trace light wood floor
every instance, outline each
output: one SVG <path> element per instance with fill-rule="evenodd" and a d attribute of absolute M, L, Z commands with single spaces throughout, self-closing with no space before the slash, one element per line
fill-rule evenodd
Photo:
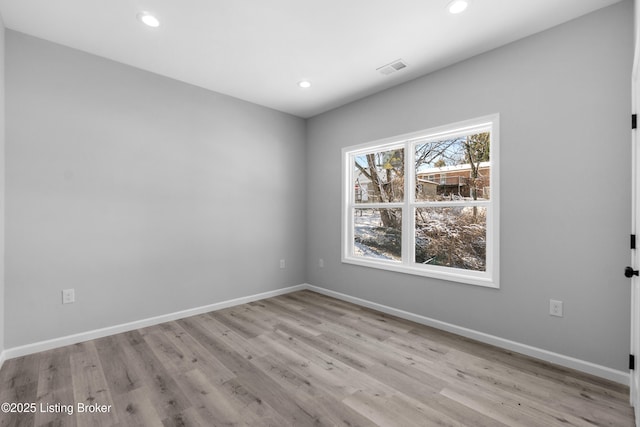
<path fill-rule="evenodd" d="M 495 426 L 633 426 L 633 414 L 628 404 L 628 389 L 621 385 L 542 362 L 307 291 L 303 291 L 6 361 L 0 373 L 0 402 L 37 403 L 36 413 L 0 414 L 1 426 L 278 426 Z M 77 413 L 77 404 L 112 405 L 108 413 Z M 59 410 L 54 404 L 71 405 L 73 416 Z"/>

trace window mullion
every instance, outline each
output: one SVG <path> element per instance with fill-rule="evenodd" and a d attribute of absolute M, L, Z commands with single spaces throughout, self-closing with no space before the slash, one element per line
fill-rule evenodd
<path fill-rule="evenodd" d="M 413 230 L 415 226 L 415 219 L 412 214 L 412 210 L 411 206 L 415 196 L 415 174 L 413 168 L 415 155 L 412 149 L 413 145 L 409 140 L 405 144 L 405 154 L 404 158 L 405 162 L 404 168 L 405 172 L 404 175 L 405 193 L 402 216 L 402 263 L 409 266 L 413 261 L 414 256 L 413 251 L 415 234 Z"/>

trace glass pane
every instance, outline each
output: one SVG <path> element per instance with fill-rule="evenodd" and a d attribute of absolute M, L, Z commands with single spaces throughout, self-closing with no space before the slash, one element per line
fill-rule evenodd
<path fill-rule="evenodd" d="M 373 203 L 402 202 L 404 194 L 404 149 L 401 148 L 392 150 L 380 152 L 375 152 L 354 156 L 354 203 Z"/>
<path fill-rule="evenodd" d="M 401 261 L 401 209 L 364 209 L 358 208 L 354 210 L 354 255 L 364 257 L 388 260 Z"/>
<path fill-rule="evenodd" d="M 415 145 L 416 173 L 415 179 L 416 185 L 416 201 L 475 200 L 488 200 L 490 196 L 490 132 L 484 132 L 450 139 L 440 140 Z"/>
<path fill-rule="evenodd" d="M 415 259 L 416 263 L 444 266 L 468 270 L 485 271 L 486 267 L 486 207 L 466 207 L 416 208 Z"/>

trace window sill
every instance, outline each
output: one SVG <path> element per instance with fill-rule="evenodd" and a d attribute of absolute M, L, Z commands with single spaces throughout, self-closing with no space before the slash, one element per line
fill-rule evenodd
<path fill-rule="evenodd" d="M 498 289 L 499 285 L 498 281 L 496 277 L 489 277 L 486 272 L 477 272 L 447 267 L 432 266 L 426 267 L 419 265 L 407 265 L 397 261 L 374 260 L 351 256 L 349 257 L 342 257 L 342 262 L 346 264 L 351 264 L 366 267 L 420 276 L 472 285 Z"/>

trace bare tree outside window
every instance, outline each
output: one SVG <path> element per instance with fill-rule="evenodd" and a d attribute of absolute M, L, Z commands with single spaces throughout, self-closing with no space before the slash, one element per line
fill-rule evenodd
<path fill-rule="evenodd" d="M 354 171 L 355 181 L 354 186 L 356 203 L 385 203 L 402 202 L 404 198 L 404 148 L 386 151 L 367 153 L 354 157 Z M 382 259 L 400 260 L 401 256 L 401 234 L 402 214 L 400 209 L 377 208 L 375 209 L 356 209 L 354 218 L 355 224 L 354 243 L 357 255 L 370 256 Z"/>
<path fill-rule="evenodd" d="M 489 197 L 490 175 L 490 132 L 482 132 L 450 139 L 428 142 L 416 146 L 416 200 L 440 203 L 451 201 L 459 202 L 484 200 Z M 428 207 L 417 208 L 415 215 L 415 262 L 471 270 L 485 271 L 486 263 L 486 209 L 474 204 L 467 206 Z"/>

